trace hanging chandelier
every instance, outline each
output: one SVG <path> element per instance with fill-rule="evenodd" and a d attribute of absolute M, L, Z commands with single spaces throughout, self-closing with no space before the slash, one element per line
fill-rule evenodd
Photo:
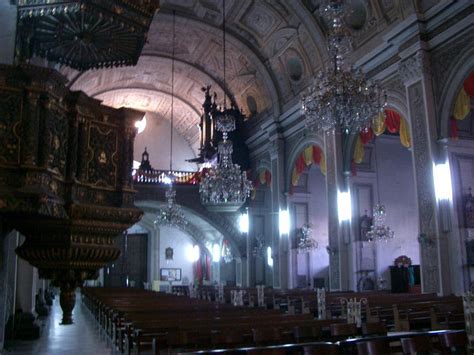
<path fill-rule="evenodd" d="M 318 243 L 316 241 L 312 239 L 312 225 L 307 223 L 300 228 L 299 235 L 297 246 L 297 249 L 299 253 L 303 253 L 310 252 L 314 249 L 318 247 Z"/>
<path fill-rule="evenodd" d="M 370 228 L 366 233 L 366 237 L 369 242 L 378 242 L 382 241 L 387 242 L 394 238 L 394 231 L 390 227 L 386 225 L 386 212 L 385 207 L 380 201 L 380 195 L 379 184 L 378 171 L 377 148 L 375 146 L 375 161 L 376 183 L 377 195 L 378 203 L 374 206 L 373 211 L 373 222 Z"/>
<path fill-rule="evenodd" d="M 386 215 L 385 206 L 382 204 L 376 204 L 373 209 L 373 223 L 366 235 L 367 240 L 370 242 L 375 242 L 384 241 L 386 242 L 394 238 L 394 231 L 390 229 L 390 227 L 386 225 Z"/>
<path fill-rule="evenodd" d="M 329 27 L 328 41 L 327 45 L 331 61 L 329 67 L 318 73 L 307 93 L 302 97 L 301 106 L 306 118 L 306 126 L 312 130 L 333 131 L 337 128 L 342 128 L 345 133 L 356 132 L 369 128 L 374 118 L 383 110 L 386 100 L 386 95 L 376 82 L 367 82 L 361 69 L 357 70 L 346 64 L 345 59 L 352 49 L 351 33 L 344 21 L 346 11 L 343 0 L 327 0 L 326 4 L 321 5 L 320 15 L 327 20 Z"/>
<path fill-rule="evenodd" d="M 216 212 L 236 212 L 245 202 L 253 188 L 252 183 L 247 179 L 246 172 L 242 172 L 240 166 L 232 162 L 233 145 L 232 141 L 228 139 L 228 134 L 236 129 L 235 108 L 226 109 L 226 95 L 224 92 L 224 102 L 223 109 L 215 114 L 216 129 L 222 133 L 222 141 L 218 143 L 218 162 L 216 166 L 203 171 L 203 176 L 199 188 L 201 198 L 201 202 L 209 211 Z M 224 88 L 226 87 L 225 56 L 225 0 L 223 0 L 223 66 Z"/>
<path fill-rule="evenodd" d="M 167 225 L 183 229 L 188 223 L 179 205 L 177 205 L 175 200 L 176 196 L 176 192 L 173 186 L 175 178 L 172 172 L 173 140 L 174 114 L 174 71 L 175 43 L 175 11 L 173 11 L 173 38 L 172 59 L 171 82 L 171 113 L 170 136 L 170 160 L 169 175 L 170 183 L 165 195 L 166 197 L 167 203 L 166 207 L 159 209 L 155 220 L 155 225 Z"/>
<path fill-rule="evenodd" d="M 234 258 L 229 245 L 229 242 L 226 240 L 223 241 L 222 252 L 222 256 L 223 260 L 225 263 L 229 263 L 233 261 Z"/>

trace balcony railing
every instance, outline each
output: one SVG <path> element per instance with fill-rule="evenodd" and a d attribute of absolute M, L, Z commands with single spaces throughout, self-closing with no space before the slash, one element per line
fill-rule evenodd
<path fill-rule="evenodd" d="M 201 176 L 201 172 L 185 171 L 172 171 L 170 175 L 170 170 L 154 170 L 156 169 L 146 171 L 138 169 L 133 169 L 132 174 L 134 183 L 139 184 L 169 184 L 170 182 L 169 176 L 172 175 L 174 176 L 174 183 L 180 185 L 195 185 L 199 183 Z"/>

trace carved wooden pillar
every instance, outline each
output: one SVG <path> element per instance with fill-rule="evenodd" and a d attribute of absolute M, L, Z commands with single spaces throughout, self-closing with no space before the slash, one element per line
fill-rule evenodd
<path fill-rule="evenodd" d="M 433 176 L 433 164 L 436 160 L 437 153 L 436 140 L 436 119 L 435 115 L 429 58 L 426 52 L 421 50 L 400 62 L 398 72 L 405 85 L 413 140 L 413 148 L 415 185 L 419 215 L 419 233 L 437 241 L 433 243 L 420 243 L 422 292 L 439 292 L 446 293 L 450 291 L 449 276 L 449 262 L 443 263 L 443 259 L 448 258 L 446 249 L 442 248 L 443 241 L 438 224 Z"/>

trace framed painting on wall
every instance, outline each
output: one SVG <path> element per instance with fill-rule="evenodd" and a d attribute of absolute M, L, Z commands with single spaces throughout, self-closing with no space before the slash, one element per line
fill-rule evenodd
<path fill-rule="evenodd" d="M 161 268 L 160 271 L 160 280 L 163 281 L 181 281 L 181 269 L 179 268 Z"/>

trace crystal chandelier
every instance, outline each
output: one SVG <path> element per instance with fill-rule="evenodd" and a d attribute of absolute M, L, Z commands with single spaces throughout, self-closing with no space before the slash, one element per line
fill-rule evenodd
<path fill-rule="evenodd" d="M 225 263 L 229 263 L 233 261 L 234 258 L 230 248 L 229 246 L 229 242 L 226 240 L 224 240 L 222 248 L 222 257 Z"/>
<path fill-rule="evenodd" d="M 371 126 L 372 121 L 385 107 L 386 96 L 377 83 L 366 82 L 365 75 L 359 70 L 355 70 L 345 62 L 345 58 L 352 48 L 352 41 L 350 32 L 343 19 L 346 13 L 345 5 L 342 0 L 328 0 L 326 4 L 321 6 L 320 14 L 329 23 L 328 49 L 331 60 L 330 67 L 318 73 L 313 83 L 301 100 L 302 109 L 306 117 L 306 126 L 312 130 L 334 131 L 338 127 L 342 128 L 345 133 L 358 132 Z"/>
<path fill-rule="evenodd" d="M 312 225 L 307 223 L 302 226 L 300 230 L 300 234 L 298 239 L 297 248 L 299 253 L 304 253 L 309 252 L 316 248 L 317 248 L 318 244 L 317 242 L 313 240 L 311 236 L 312 234 Z"/>
<path fill-rule="evenodd" d="M 264 247 L 264 236 L 263 234 L 259 234 L 258 236 L 257 234 L 255 241 L 255 245 L 253 249 L 253 256 L 256 257 L 263 257 Z"/>
<path fill-rule="evenodd" d="M 386 225 L 386 213 L 385 206 L 380 203 L 380 194 L 379 185 L 378 170 L 377 151 L 377 147 L 375 147 L 375 164 L 376 180 L 376 184 L 378 203 L 374 206 L 373 211 L 373 222 L 369 230 L 366 234 L 366 239 L 370 242 L 388 241 L 394 238 L 394 231 L 390 227 Z"/>
<path fill-rule="evenodd" d="M 253 188 L 252 183 L 248 180 L 245 172 L 241 172 L 240 166 L 232 162 L 233 145 L 232 141 L 228 140 L 228 134 L 236 128 L 235 109 L 226 109 L 226 96 L 224 92 L 224 103 L 223 110 L 218 112 L 215 116 L 217 130 L 222 133 L 223 140 L 218 145 L 218 165 L 203 172 L 203 177 L 199 189 L 201 198 L 201 202 L 209 211 L 216 212 L 235 212 L 241 207 L 249 196 Z M 223 0 L 223 54 L 224 88 L 226 87 L 225 80 L 225 0 Z"/>
<path fill-rule="evenodd" d="M 155 220 L 155 225 L 167 225 L 183 229 L 188 224 L 181 209 L 176 203 L 175 199 L 176 195 L 176 192 L 173 186 L 174 180 L 174 175 L 172 175 L 173 136 L 174 110 L 174 71 L 175 43 L 175 13 L 173 10 L 173 37 L 171 83 L 171 113 L 170 136 L 170 161 L 169 176 L 170 180 L 169 187 L 166 192 L 166 197 L 167 203 L 166 207 L 159 209 Z"/>
<path fill-rule="evenodd" d="M 179 228 L 183 229 L 188 223 L 180 207 L 176 204 L 175 200 L 176 192 L 171 182 L 166 192 L 166 197 L 167 203 L 166 207 L 160 208 L 157 213 L 155 221 L 155 225 L 165 225 Z"/>
<path fill-rule="evenodd" d="M 368 241 L 371 242 L 385 241 L 386 242 L 394 238 L 394 231 L 390 229 L 390 227 L 386 225 L 386 213 L 384 205 L 379 203 L 374 206 L 373 211 L 373 223 L 366 235 Z"/>

